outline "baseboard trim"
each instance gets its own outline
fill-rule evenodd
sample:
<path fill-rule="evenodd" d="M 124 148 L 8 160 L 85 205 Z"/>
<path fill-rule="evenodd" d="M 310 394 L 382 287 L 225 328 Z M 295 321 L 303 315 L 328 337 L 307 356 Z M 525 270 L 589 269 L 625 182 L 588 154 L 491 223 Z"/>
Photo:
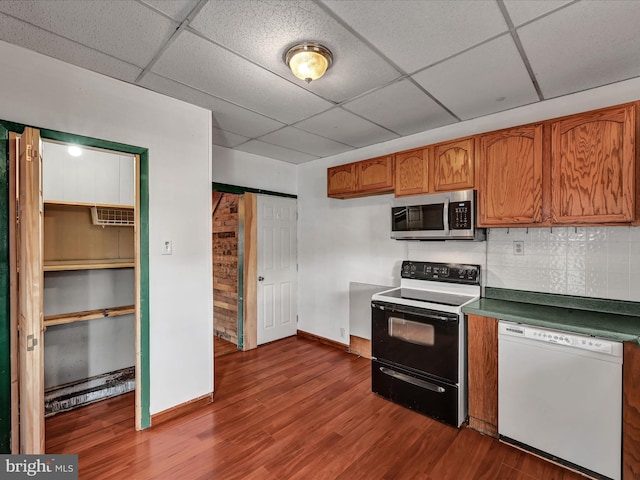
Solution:
<path fill-rule="evenodd" d="M 305 338 L 311 340 L 316 341 L 322 344 L 330 346 L 341 350 L 347 352 L 350 350 L 348 345 L 307 332 L 299 330 L 297 330 L 297 336 L 301 338 Z"/>
<path fill-rule="evenodd" d="M 151 416 L 151 425 L 154 427 L 170 420 L 190 413 L 213 402 L 213 393 L 210 393 L 188 401 L 152 415 Z"/>

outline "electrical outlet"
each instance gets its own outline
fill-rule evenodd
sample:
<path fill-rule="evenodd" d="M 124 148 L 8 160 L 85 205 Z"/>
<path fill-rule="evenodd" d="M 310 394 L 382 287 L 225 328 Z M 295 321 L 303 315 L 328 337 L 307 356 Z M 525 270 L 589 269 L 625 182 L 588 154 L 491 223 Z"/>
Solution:
<path fill-rule="evenodd" d="M 345 328 L 340 328 L 340 338 L 345 338 Z"/>
<path fill-rule="evenodd" d="M 513 241 L 513 255 L 524 255 L 524 242 L 522 241 Z"/>

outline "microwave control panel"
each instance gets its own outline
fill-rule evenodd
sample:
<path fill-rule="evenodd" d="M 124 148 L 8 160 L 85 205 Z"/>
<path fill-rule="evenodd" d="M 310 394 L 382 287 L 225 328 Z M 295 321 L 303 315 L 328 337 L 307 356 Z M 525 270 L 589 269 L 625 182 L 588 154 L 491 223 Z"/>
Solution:
<path fill-rule="evenodd" d="M 463 201 L 461 202 L 451 202 L 449 205 L 450 229 L 455 230 L 467 230 L 472 228 L 473 217 L 472 206 L 472 201 Z"/>

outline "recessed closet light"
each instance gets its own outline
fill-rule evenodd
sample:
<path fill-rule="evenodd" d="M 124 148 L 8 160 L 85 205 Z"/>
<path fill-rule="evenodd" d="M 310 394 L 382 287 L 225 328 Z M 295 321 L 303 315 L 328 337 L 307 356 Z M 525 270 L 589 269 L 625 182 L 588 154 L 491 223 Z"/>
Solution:
<path fill-rule="evenodd" d="M 69 146 L 68 149 L 68 153 L 73 156 L 76 157 L 81 155 L 82 154 L 82 150 L 80 147 L 76 146 Z"/>

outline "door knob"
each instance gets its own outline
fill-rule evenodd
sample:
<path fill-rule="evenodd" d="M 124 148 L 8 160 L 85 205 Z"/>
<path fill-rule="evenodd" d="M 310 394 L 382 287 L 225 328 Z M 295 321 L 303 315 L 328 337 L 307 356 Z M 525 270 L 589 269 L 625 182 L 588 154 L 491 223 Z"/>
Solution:
<path fill-rule="evenodd" d="M 259 276 L 258 278 L 258 282 L 259 280 L 260 282 L 264 280 L 264 277 L 263 276 Z"/>

